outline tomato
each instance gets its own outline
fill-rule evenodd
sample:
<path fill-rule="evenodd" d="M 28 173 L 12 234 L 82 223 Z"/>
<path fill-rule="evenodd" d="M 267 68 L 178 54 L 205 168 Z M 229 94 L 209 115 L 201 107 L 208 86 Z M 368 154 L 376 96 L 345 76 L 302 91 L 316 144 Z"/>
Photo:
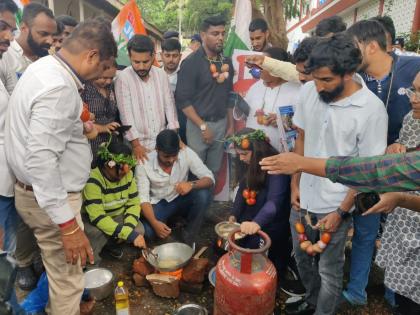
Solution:
<path fill-rule="evenodd" d="M 316 252 L 315 252 L 312 244 L 310 245 L 306 248 L 306 252 L 309 256 L 313 256 L 316 255 Z"/>
<path fill-rule="evenodd" d="M 331 238 L 331 234 L 327 232 L 323 232 L 325 233 L 322 233 L 321 237 L 321 241 L 325 244 L 328 244 L 330 242 Z"/>
<path fill-rule="evenodd" d="M 229 70 L 229 65 L 227 64 L 223 64 L 221 67 L 221 72 L 228 72 Z"/>
<path fill-rule="evenodd" d="M 245 150 L 249 148 L 250 144 L 250 143 L 249 139 L 245 138 L 243 140 L 242 138 L 241 144 L 241 148 Z"/>
<path fill-rule="evenodd" d="M 248 198 L 247 200 L 246 198 L 246 203 L 250 206 L 252 206 L 256 204 L 256 199 L 252 198 Z"/>
<path fill-rule="evenodd" d="M 296 222 L 295 224 L 295 228 L 297 232 L 298 233 L 302 234 L 305 233 L 305 229 L 304 225 L 300 222 Z"/>
<path fill-rule="evenodd" d="M 257 195 L 257 192 L 254 190 L 250 190 L 249 196 L 250 198 L 254 198 L 255 199 Z"/>
<path fill-rule="evenodd" d="M 305 251 L 307 248 L 307 247 L 311 246 L 312 243 L 310 241 L 306 240 L 307 241 L 303 241 L 301 244 L 300 242 L 300 246 L 301 250 Z"/>
<path fill-rule="evenodd" d="M 217 72 L 217 68 L 215 64 L 211 64 L 210 67 L 210 72 L 213 73 Z"/>
<path fill-rule="evenodd" d="M 307 241 L 307 236 L 304 234 L 299 234 L 298 237 L 299 242 L 301 243 L 305 241 Z"/>
<path fill-rule="evenodd" d="M 83 121 L 81 122 L 86 122 L 90 120 L 90 113 L 86 105 L 85 107 L 84 105 L 80 118 Z"/>
<path fill-rule="evenodd" d="M 258 115 L 257 118 L 257 122 L 259 125 L 263 125 L 264 123 L 264 116 L 262 115 Z"/>
<path fill-rule="evenodd" d="M 250 190 L 247 188 L 243 190 L 242 195 L 245 199 L 248 199 L 250 196 Z"/>
<path fill-rule="evenodd" d="M 123 169 L 123 172 L 127 174 L 130 170 L 130 168 L 128 164 L 123 164 L 122 171 Z"/>

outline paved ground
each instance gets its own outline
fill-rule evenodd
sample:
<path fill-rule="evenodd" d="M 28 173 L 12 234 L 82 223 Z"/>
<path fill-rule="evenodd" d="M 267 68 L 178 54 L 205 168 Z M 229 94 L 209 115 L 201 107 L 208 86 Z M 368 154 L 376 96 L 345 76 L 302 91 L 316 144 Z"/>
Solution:
<path fill-rule="evenodd" d="M 173 314 L 176 309 L 183 304 L 190 303 L 196 303 L 206 307 L 211 315 L 213 307 L 213 289 L 207 280 L 202 294 L 190 294 L 182 293 L 177 300 L 161 298 L 154 295 L 151 289 L 135 287 L 131 279 L 131 265 L 133 260 L 139 256 L 140 252 L 134 248 L 126 246 L 125 250 L 125 255 L 123 259 L 117 262 L 104 259 L 102 265 L 113 270 L 118 279 L 124 280 L 129 286 L 130 298 L 131 314 L 147 314 L 160 315 Z M 341 315 L 382 315 L 391 314 L 383 298 L 382 274 L 378 268 L 373 268 L 369 283 L 368 292 L 369 300 L 367 306 L 360 308 L 345 308 L 338 313 Z M 213 229 L 215 224 L 207 222 L 203 228 L 197 248 L 204 246 L 210 246 L 209 250 L 203 256 L 210 258 L 215 265 L 213 249 L 211 248 L 216 237 Z M 113 297 L 110 297 L 96 304 L 94 314 L 103 315 L 108 315 L 115 314 L 115 310 L 113 302 Z M 226 214 L 229 204 L 219 203 L 212 204 L 212 210 L 221 221 L 226 218 Z M 277 307 L 278 314 L 283 313 L 284 303 L 287 297 L 283 292 L 278 292 Z"/>

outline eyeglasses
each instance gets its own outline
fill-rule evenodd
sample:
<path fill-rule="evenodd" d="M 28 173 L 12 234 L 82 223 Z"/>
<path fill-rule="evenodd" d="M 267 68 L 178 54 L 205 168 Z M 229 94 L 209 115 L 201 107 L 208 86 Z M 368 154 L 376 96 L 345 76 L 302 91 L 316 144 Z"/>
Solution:
<path fill-rule="evenodd" d="M 410 100 L 413 96 L 415 96 L 417 100 L 420 100 L 420 92 L 417 91 L 412 87 L 408 88 L 405 88 L 405 93 Z"/>
<path fill-rule="evenodd" d="M 18 35 L 18 31 L 16 27 L 11 25 L 5 21 L 0 19 L 0 32 L 2 32 L 8 30 L 12 33 L 14 37 Z"/>

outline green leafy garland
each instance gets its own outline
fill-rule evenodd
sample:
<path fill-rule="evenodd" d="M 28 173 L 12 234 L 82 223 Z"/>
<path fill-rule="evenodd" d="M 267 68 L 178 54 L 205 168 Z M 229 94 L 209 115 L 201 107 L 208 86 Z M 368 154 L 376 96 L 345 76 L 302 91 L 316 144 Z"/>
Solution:
<path fill-rule="evenodd" d="M 104 142 L 100 144 L 97 154 L 102 160 L 107 161 L 113 161 L 117 164 L 124 165 L 122 164 L 127 164 L 131 167 L 132 167 L 136 166 L 137 162 L 137 160 L 131 155 L 126 155 L 121 153 L 119 154 L 115 154 L 111 153 L 108 149 L 108 147 L 111 142 L 112 138 L 112 134 L 111 133 L 108 142 Z"/>
<path fill-rule="evenodd" d="M 237 146 L 241 146 L 241 144 L 244 139 L 255 140 L 265 141 L 269 142 L 269 138 L 268 137 L 263 130 L 259 129 L 256 130 L 250 133 L 237 136 L 234 135 L 226 139 L 226 142 L 228 142 L 236 144 Z"/>

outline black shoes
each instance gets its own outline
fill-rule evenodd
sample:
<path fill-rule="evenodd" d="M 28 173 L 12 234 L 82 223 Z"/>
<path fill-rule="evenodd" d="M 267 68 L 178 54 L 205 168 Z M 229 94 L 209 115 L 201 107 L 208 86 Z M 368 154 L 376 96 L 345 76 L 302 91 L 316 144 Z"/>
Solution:
<path fill-rule="evenodd" d="M 290 296 L 304 296 L 305 294 L 305 289 L 302 284 L 300 280 L 294 280 L 284 279 L 279 281 L 279 285 L 281 290 Z"/>
<path fill-rule="evenodd" d="M 315 309 L 312 305 L 308 304 L 305 300 L 302 299 L 301 303 L 293 304 L 289 306 L 288 304 L 285 309 L 285 314 L 290 315 L 311 315 L 315 313 Z"/>
<path fill-rule="evenodd" d="M 30 291 L 34 289 L 36 287 L 38 278 L 37 277 L 33 269 L 31 264 L 31 266 L 23 267 L 18 267 L 17 270 L 16 281 L 19 288 L 26 291 Z"/>
<path fill-rule="evenodd" d="M 115 259 L 121 259 L 123 255 L 123 250 L 121 246 L 120 245 L 112 244 L 114 245 L 106 244 L 103 248 L 101 252 L 101 256 L 108 256 Z"/>

